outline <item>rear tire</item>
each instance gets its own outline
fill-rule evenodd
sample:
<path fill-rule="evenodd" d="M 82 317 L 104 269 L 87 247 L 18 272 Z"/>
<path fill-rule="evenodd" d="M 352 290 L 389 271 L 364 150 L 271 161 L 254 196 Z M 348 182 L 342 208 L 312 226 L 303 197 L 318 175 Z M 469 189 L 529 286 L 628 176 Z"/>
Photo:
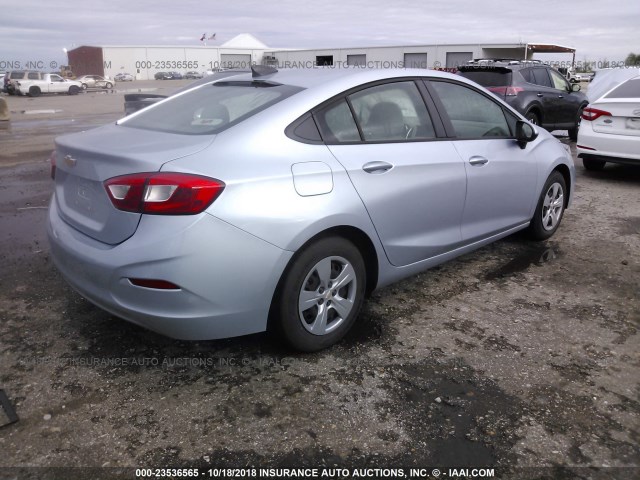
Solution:
<path fill-rule="evenodd" d="M 88 87 L 86 83 L 82 83 L 82 88 L 83 90 L 87 90 Z"/>
<path fill-rule="evenodd" d="M 38 97 L 41 93 L 41 91 L 39 87 L 30 87 L 28 94 L 32 97 Z"/>
<path fill-rule="evenodd" d="M 573 142 L 577 141 L 578 133 L 581 122 L 581 118 L 584 107 L 585 106 L 581 106 L 578 111 L 577 117 L 575 123 L 575 127 L 568 130 L 568 133 L 570 140 L 575 141 Z"/>
<path fill-rule="evenodd" d="M 529 111 L 525 114 L 525 118 L 531 123 L 535 125 L 540 126 L 540 118 L 537 112 L 532 110 L 530 111 Z"/>
<path fill-rule="evenodd" d="M 317 351 L 331 346 L 341 340 L 354 324 L 363 303 L 366 284 L 366 273 L 364 261 L 360 252 L 352 243 L 342 237 L 325 237 L 310 245 L 296 255 L 285 272 L 278 288 L 272 313 L 272 323 L 282 338 L 294 349 L 307 352 Z"/>
<path fill-rule="evenodd" d="M 606 163 L 604 160 L 590 159 L 583 159 L 583 164 L 586 170 L 593 171 L 602 171 Z"/>
<path fill-rule="evenodd" d="M 545 240 L 551 237 L 555 233 L 561 222 L 566 204 L 565 197 L 567 193 L 566 183 L 562 174 L 555 170 L 548 178 L 543 188 L 533 217 L 529 226 L 528 232 L 530 237 L 535 240 Z"/>

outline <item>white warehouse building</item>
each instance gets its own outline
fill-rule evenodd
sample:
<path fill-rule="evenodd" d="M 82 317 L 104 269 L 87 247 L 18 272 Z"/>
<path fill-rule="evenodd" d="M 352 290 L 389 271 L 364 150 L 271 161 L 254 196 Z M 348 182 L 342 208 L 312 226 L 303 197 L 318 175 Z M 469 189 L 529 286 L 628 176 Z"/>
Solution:
<path fill-rule="evenodd" d="M 520 59 L 531 59 L 534 53 L 570 53 L 575 56 L 575 48 L 548 44 L 508 43 L 497 43 L 493 44 L 463 44 L 417 45 L 343 48 L 297 50 L 269 50 L 265 52 L 264 63 L 294 68 L 307 67 L 314 63 L 318 65 L 328 65 L 341 68 L 355 66 L 365 66 L 371 68 L 408 68 L 455 69 L 459 66 L 473 59 L 487 58 Z"/>
<path fill-rule="evenodd" d="M 531 59 L 534 53 L 571 53 L 575 61 L 575 49 L 552 44 L 526 43 L 447 44 L 308 49 L 271 49 L 250 34 L 237 35 L 229 41 L 218 46 L 171 46 L 157 45 L 153 46 L 133 45 L 81 46 L 68 52 L 69 65 L 76 76 L 87 74 L 96 74 L 112 77 L 118 73 L 131 73 L 139 80 L 153 79 L 157 72 L 177 71 L 183 74 L 188 71 L 206 72 L 230 68 L 248 68 L 253 64 L 265 64 L 283 68 L 312 68 L 318 65 L 339 68 L 359 67 L 382 68 L 415 68 L 454 69 L 472 59 L 489 58 Z"/>

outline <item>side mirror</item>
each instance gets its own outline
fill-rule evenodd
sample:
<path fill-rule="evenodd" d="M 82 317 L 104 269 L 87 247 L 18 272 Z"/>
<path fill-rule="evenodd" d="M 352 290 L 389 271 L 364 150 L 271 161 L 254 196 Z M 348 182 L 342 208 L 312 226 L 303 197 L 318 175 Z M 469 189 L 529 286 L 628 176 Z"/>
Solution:
<path fill-rule="evenodd" d="M 577 92 L 581 90 L 581 85 L 578 83 L 576 83 L 571 85 L 571 91 L 573 92 Z"/>
<path fill-rule="evenodd" d="M 538 133 L 532 125 L 522 120 L 518 120 L 516 123 L 516 139 L 519 146 L 522 149 L 526 148 L 526 144 L 536 139 L 538 135 Z"/>

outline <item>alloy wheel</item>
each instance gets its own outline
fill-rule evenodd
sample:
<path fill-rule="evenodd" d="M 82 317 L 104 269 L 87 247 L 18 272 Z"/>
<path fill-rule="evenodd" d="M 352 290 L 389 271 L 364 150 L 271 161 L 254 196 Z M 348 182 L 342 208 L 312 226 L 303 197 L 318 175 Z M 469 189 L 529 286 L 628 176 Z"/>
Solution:
<path fill-rule="evenodd" d="M 542 211 L 542 223 L 545 230 L 550 231 L 554 229 L 559 222 L 564 208 L 564 198 L 562 186 L 558 182 L 551 184 L 545 195 Z"/>
<path fill-rule="evenodd" d="M 346 320 L 356 304 L 357 283 L 356 272 L 348 260 L 339 256 L 331 256 L 321 260 L 313 266 L 304 279 L 298 298 L 298 308 L 299 318 L 304 328 L 313 335 L 325 335 L 335 330 Z"/>

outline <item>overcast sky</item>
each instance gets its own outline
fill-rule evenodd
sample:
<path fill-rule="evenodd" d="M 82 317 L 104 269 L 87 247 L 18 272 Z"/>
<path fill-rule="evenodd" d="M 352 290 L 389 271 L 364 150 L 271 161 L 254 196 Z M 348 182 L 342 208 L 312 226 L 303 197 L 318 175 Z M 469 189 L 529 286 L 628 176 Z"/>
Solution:
<path fill-rule="evenodd" d="M 0 1 L 0 69 L 4 62 L 37 60 L 67 62 L 63 50 L 82 45 L 130 44 L 155 45 L 201 45 L 199 39 L 203 33 L 218 35 L 209 45 L 218 45 L 241 33 L 250 33 L 270 47 L 301 48 L 421 44 L 536 42 L 560 44 L 577 48 L 576 60 L 624 60 L 629 52 L 640 53 L 640 0 L 593 1 L 539 0 L 533 2 L 460 0 L 442 0 L 435 2 L 411 0 L 324 0 L 320 2 L 244 0 L 227 1 L 205 0 L 49 0 L 45 2 L 32 0 L 6 1 Z M 570 55 L 558 58 L 570 60 Z"/>

